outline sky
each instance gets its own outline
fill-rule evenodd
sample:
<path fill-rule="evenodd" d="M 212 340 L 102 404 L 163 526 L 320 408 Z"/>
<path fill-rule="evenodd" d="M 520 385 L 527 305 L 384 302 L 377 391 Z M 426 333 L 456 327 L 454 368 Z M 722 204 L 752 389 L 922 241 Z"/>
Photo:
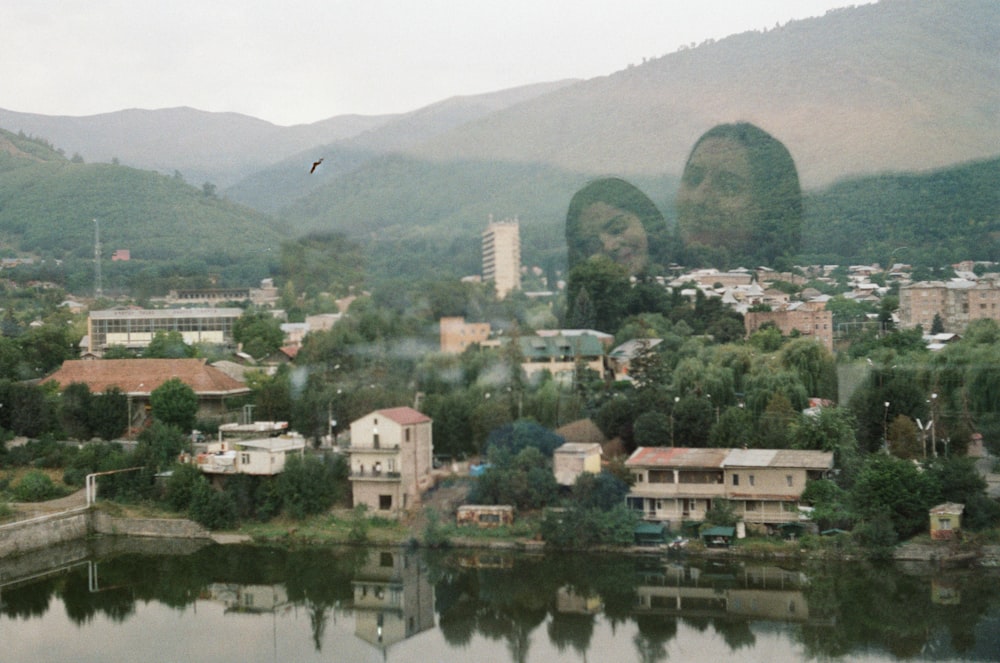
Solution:
<path fill-rule="evenodd" d="M 0 48 L 0 109 L 29 113 L 82 116 L 133 108 L 153 109 L 187 106 L 206 111 L 242 113 L 281 125 L 309 123 L 344 114 L 376 115 L 411 111 L 453 96 L 485 93 L 527 84 L 571 78 L 587 79 L 607 75 L 685 46 L 825 13 L 828 9 L 866 3 L 832 0 L 169 0 L 5 0 Z"/>

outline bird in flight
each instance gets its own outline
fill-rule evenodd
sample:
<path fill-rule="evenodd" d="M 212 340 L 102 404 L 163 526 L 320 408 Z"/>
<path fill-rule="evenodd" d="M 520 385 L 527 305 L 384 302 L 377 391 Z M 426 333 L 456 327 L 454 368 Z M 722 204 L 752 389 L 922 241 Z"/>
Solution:
<path fill-rule="evenodd" d="M 325 159 L 321 158 L 317 161 L 313 162 L 312 166 L 309 172 L 310 172 L 311 175 L 323 161 Z"/>

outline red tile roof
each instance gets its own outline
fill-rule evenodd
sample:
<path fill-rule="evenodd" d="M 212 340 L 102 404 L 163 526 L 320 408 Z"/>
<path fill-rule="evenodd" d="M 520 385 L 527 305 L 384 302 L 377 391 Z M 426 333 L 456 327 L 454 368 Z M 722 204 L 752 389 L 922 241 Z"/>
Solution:
<path fill-rule="evenodd" d="M 428 422 L 432 420 L 426 415 L 412 408 L 403 406 L 405 407 L 399 407 L 379 410 L 378 414 L 386 417 L 400 425 L 409 425 Z"/>
<path fill-rule="evenodd" d="M 43 381 L 56 381 L 62 389 L 73 383 L 87 384 L 92 393 L 100 393 L 111 387 L 117 387 L 127 394 L 148 394 L 171 378 L 177 377 L 201 396 L 228 396 L 249 393 L 249 388 L 245 385 L 206 363 L 204 359 L 109 359 L 105 360 L 69 360 L 64 362 L 61 368 Z"/>

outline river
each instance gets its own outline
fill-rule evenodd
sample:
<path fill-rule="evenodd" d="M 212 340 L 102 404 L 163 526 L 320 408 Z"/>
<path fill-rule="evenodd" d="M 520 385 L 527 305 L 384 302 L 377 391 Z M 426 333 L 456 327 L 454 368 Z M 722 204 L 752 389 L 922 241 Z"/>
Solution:
<path fill-rule="evenodd" d="M 319 548 L 290 551 L 263 547 L 180 544 L 107 538 L 44 551 L 20 560 L 0 560 L 0 662 L 64 661 L 106 663 L 145 661 L 224 662 L 370 661 L 415 662 L 601 662 L 718 661 L 733 657 L 741 661 L 1000 661 L 1000 572 L 989 570 L 940 571 L 924 566 L 873 565 L 862 562 L 789 564 L 579 554 L 535 555 L 486 551 L 408 551 L 397 548 Z"/>

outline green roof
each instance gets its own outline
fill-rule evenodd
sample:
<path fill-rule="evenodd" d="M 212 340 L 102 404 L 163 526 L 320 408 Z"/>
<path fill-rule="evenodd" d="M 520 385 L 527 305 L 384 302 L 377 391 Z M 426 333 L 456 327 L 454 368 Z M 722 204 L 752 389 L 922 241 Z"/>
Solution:
<path fill-rule="evenodd" d="M 701 531 L 700 534 L 703 537 L 733 537 L 735 534 L 735 527 L 718 526 L 708 528 Z"/>

